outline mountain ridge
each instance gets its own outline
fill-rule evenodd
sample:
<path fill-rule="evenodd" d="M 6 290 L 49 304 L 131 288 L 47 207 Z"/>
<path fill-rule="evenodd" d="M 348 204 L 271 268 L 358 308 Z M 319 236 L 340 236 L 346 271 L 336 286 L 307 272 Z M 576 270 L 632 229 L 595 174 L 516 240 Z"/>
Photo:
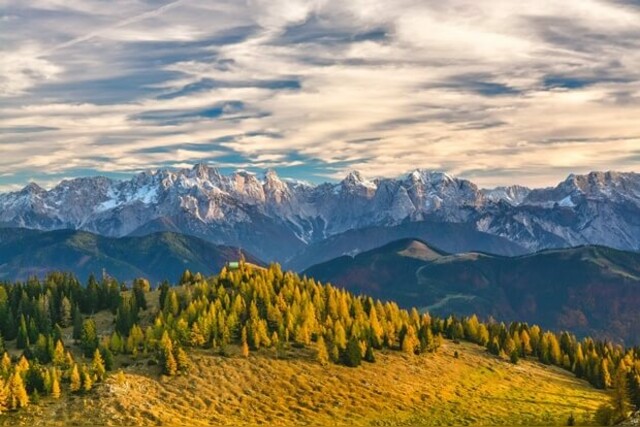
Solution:
<path fill-rule="evenodd" d="M 504 322 L 516 318 L 552 329 L 568 329 L 580 335 L 589 335 L 635 343 L 640 342 L 640 320 L 636 308 L 640 301 L 640 253 L 618 250 L 603 246 L 592 245 L 563 249 L 549 249 L 530 254 L 509 257 L 476 252 L 453 254 L 442 253 L 437 257 L 427 260 L 411 257 L 403 253 L 412 242 L 429 246 L 420 240 L 404 239 L 351 257 L 343 256 L 309 268 L 302 273 L 324 282 L 329 282 L 355 292 L 365 293 L 384 300 L 394 300 L 405 306 L 416 305 L 439 316 L 477 314 L 486 318 L 490 316 Z"/>
<path fill-rule="evenodd" d="M 156 283 L 167 278 L 178 278 L 184 270 L 201 271 L 205 274 L 212 274 L 222 268 L 226 262 L 237 260 L 239 256 L 239 249 L 226 246 L 219 246 L 195 237 L 169 232 L 159 232 L 140 237 L 110 238 L 83 231 L 67 230 L 59 230 L 44 232 L 25 229 L 0 229 L 0 279 L 24 280 L 33 275 L 41 276 L 51 271 L 68 271 L 83 279 L 91 274 L 100 275 L 103 271 L 112 276 L 127 281 L 140 277 L 145 277 Z M 258 265 L 264 264 L 252 255 L 242 251 L 247 260 Z"/>
<path fill-rule="evenodd" d="M 445 173 L 418 169 L 398 179 L 388 178 L 368 179 L 358 172 L 351 172 L 342 182 L 313 185 L 304 182 L 281 179 L 274 170 L 269 170 L 261 177 L 245 171 L 224 175 L 217 169 L 200 163 L 191 169 L 146 171 L 126 180 L 119 181 L 104 177 L 79 178 L 63 181 L 48 191 L 34 183 L 17 192 L 0 194 L 0 225 L 43 230 L 68 229 L 82 230 L 110 237 L 146 234 L 157 231 L 174 231 L 199 237 L 217 244 L 242 247 L 264 260 L 287 263 L 309 246 L 346 232 L 374 227 L 393 228 L 407 223 L 464 224 L 473 230 L 504 239 L 530 252 L 550 248 L 597 244 L 628 250 L 640 250 L 640 175 L 635 173 L 593 172 L 586 175 L 572 175 L 554 187 L 537 189 L 515 186 L 492 189 L 481 189 L 470 181 L 453 177 Z M 513 255 L 513 250 L 497 248 L 492 253 Z"/>

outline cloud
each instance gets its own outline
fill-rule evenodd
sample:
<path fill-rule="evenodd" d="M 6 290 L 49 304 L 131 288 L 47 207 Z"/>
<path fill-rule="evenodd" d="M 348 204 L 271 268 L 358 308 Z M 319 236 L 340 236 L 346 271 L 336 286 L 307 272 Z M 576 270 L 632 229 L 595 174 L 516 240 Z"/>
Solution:
<path fill-rule="evenodd" d="M 631 3 L 597 0 L 515 3 L 511 1 L 356 0 L 345 2 L 334 0 L 159 1 L 35 0 L 26 3 L 9 0 L 0 5 L 3 29 L 0 46 L 0 172 L 0 189 L 12 188 L 33 177 L 47 182 L 60 176 L 96 173 L 118 176 L 153 167 L 179 167 L 207 159 L 225 168 L 282 168 L 281 174 L 312 180 L 341 178 L 347 170 L 360 169 L 369 176 L 396 176 L 416 167 L 443 170 L 476 180 L 481 185 L 511 184 L 551 185 L 568 173 L 602 169 L 633 170 L 640 136 L 640 8 Z"/>

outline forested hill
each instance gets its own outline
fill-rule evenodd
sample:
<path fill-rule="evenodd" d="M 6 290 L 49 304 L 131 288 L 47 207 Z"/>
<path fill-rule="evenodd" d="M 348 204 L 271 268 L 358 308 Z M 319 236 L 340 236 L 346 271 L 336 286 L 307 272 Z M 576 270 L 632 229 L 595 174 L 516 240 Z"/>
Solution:
<path fill-rule="evenodd" d="M 156 233 L 138 237 L 109 238 L 82 231 L 64 230 L 45 232 L 24 229 L 0 228 L 0 279 L 24 280 L 32 275 L 42 276 L 51 271 L 69 271 L 85 280 L 91 273 L 99 276 L 104 271 L 120 280 L 129 281 L 137 277 L 146 277 L 154 284 L 166 279 L 175 280 L 186 269 L 208 275 L 219 272 L 226 262 L 239 259 L 239 250 L 228 246 L 219 246 L 196 237 L 170 232 Z M 246 259 L 257 264 L 262 263 L 250 254 L 243 252 Z"/>
<path fill-rule="evenodd" d="M 405 310 L 390 302 L 384 303 L 283 271 L 275 264 L 264 270 L 242 262 L 238 270 L 223 268 L 219 275 L 209 278 L 185 272 L 175 289 L 165 282 L 151 297 L 149 282 L 143 279 L 135 280 L 132 289 L 123 289 L 117 281 L 105 276 L 101 282 L 92 280 L 83 287 L 73 276 L 58 273 L 49 275 L 43 282 L 33 279 L 26 283 L 5 283 L 0 286 L 0 326 L 5 354 L 0 363 L 0 377 L 7 386 L 5 395 L 0 395 L 0 405 L 17 410 L 44 399 L 58 399 L 61 395 L 89 393 L 106 378 L 111 369 L 144 363 L 147 375 L 175 376 L 188 373 L 193 363 L 190 355 L 205 354 L 245 357 L 253 355 L 294 361 L 298 356 L 311 353 L 315 363 L 328 368 L 337 365 L 361 369 L 383 357 L 388 362 L 387 354 L 428 358 L 450 340 L 475 343 L 506 364 L 528 363 L 533 360 L 565 370 L 601 389 L 614 389 L 621 397 L 599 412 L 609 411 L 611 417 L 621 417 L 629 403 L 640 404 L 640 365 L 637 351 L 590 339 L 579 340 L 567 333 L 558 334 L 522 323 L 482 323 L 474 316 L 466 318 L 437 318 L 413 309 Z"/>
<path fill-rule="evenodd" d="M 343 256 L 308 269 L 303 274 L 381 299 L 396 301 L 403 307 L 417 306 L 434 314 L 445 316 L 449 314 L 466 315 L 476 314 L 484 318 L 492 317 L 506 321 L 525 321 L 556 330 L 569 330 L 581 336 L 591 336 L 625 342 L 630 345 L 640 344 L 640 253 L 595 246 L 549 250 L 527 255 L 507 257 L 476 252 L 453 254 L 443 252 L 422 241 L 414 239 L 403 239 L 355 256 Z"/>

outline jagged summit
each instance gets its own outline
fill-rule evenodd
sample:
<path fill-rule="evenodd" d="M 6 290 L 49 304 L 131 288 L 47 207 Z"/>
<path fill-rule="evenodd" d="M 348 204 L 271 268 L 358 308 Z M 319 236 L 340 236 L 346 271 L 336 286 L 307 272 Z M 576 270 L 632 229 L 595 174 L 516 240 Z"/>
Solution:
<path fill-rule="evenodd" d="M 640 249 L 640 225 L 636 220 L 640 215 L 640 175 L 634 173 L 594 172 L 584 175 L 572 175 L 555 187 L 533 190 L 519 186 L 480 189 L 470 181 L 450 176 L 446 173 L 417 169 L 398 179 L 386 178 L 369 179 L 357 170 L 351 172 L 340 182 L 315 185 L 280 178 L 273 168 L 260 175 L 240 170 L 225 175 L 209 164 L 202 163 L 180 170 L 162 169 L 142 172 L 127 180 L 115 180 L 104 177 L 89 177 L 66 180 L 47 191 L 32 183 L 19 192 L 0 194 L 0 224 L 45 230 L 69 228 L 89 231 L 109 236 L 122 236 L 170 229 L 206 238 L 218 244 L 241 245 L 265 260 L 282 260 L 309 244 L 354 229 L 395 226 L 406 222 L 429 221 L 467 224 L 469 228 L 504 238 L 531 251 L 590 243 L 635 250 Z"/>

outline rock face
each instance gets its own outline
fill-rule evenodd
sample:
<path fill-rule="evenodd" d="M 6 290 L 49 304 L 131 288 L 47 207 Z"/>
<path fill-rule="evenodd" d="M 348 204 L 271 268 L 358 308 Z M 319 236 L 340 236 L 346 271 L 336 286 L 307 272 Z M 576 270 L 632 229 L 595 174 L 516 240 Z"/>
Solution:
<path fill-rule="evenodd" d="M 241 171 L 225 176 L 214 168 L 200 164 L 191 169 L 176 171 L 162 170 L 141 173 L 127 181 L 117 181 L 102 177 L 81 178 L 65 181 L 48 191 L 32 183 L 20 191 L 0 195 L 0 225 L 42 230 L 77 229 L 114 237 L 146 234 L 156 231 L 176 231 L 201 237 L 215 243 L 242 247 L 265 260 L 285 261 L 308 245 L 351 230 L 369 227 L 393 227 L 407 223 L 418 222 L 467 224 L 475 230 L 503 238 L 529 251 L 585 244 L 601 244 L 621 249 L 636 250 L 640 248 L 640 175 L 632 173 L 594 172 L 587 175 L 572 175 L 554 188 L 532 190 L 516 186 L 483 191 L 469 181 L 452 177 L 444 173 L 417 170 L 400 179 L 367 179 L 358 172 L 351 172 L 342 182 L 316 185 L 280 179 L 273 169 L 261 177 Z"/>

